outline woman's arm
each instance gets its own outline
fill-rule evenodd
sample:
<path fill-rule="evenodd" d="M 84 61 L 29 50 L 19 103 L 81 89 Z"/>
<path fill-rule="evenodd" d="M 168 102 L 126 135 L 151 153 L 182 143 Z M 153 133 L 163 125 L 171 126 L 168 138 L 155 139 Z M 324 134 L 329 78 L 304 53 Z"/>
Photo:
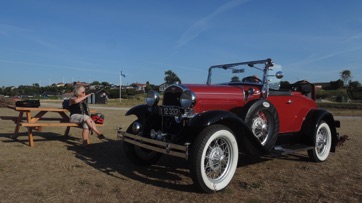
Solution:
<path fill-rule="evenodd" d="M 88 97 L 94 94 L 95 93 L 91 93 L 83 96 L 79 96 L 79 97 L 74 96 L 70 98 L 70 105 L 79 103 L 84 100 Z"/>

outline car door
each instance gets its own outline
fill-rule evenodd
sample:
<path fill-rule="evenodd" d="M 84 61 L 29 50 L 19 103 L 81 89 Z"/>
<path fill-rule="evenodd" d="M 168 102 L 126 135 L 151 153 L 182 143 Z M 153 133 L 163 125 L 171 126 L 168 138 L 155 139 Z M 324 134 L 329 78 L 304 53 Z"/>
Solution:
<path fill-rule="evenodd" d="M 317 107 L 314 101 L 298 92 L 290 92 L 287 94 L 275 94 L 277 95 L 272 94 L 267 98 L 276 108 L 278 113 L 280 126 L 279 131 L 281 133 L 297 132 L 300 131 L 303 122 L 306 116 L 311 109 L 315 109 Z"/>

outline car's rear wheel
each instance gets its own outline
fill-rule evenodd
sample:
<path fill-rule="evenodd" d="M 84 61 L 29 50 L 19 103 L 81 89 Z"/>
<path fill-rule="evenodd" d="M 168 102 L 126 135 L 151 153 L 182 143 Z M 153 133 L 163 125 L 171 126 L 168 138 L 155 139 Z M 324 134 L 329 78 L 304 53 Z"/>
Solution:
<path fill-rule="evenodd" d="M 125 154 L 125 155 L 129 160 L 138 165 L 151 165 L 157 162 L 162 156 L 162 154 L 154 151 L 148 150 L 144 148 L 137 146 L 134 145 L 127 142 L 123 142 L 123 150 Z M 128 128 L 126 132 L 129 133 L 133 134 L 132 131 L 132 123 Z M 134 121 L 137 122 L 139 121 Z"/>
<path fill-rule="evenodd" d="M 308 150 L 308 154 L 311 161 L 317 162 L 321 162 L 325 161 L 328 157 L 330 152 L 332 141 L 332 137 L 330 127 L 326 122 L 322 121 L 318 126 L 313 138 L 314 138 L 315 146 L 312 150 Z"/>
<path fill-rule="evenodd" d="M 238 147 L 237 142 L 233 133 L 230 129 L 222 125 L 214 125 L 206 128 L 198 135 L 192 146 L 190 160 L 190 172 L 195 185 L 202 191 L 209 193 L 224 189 L 231 181 L 235 173 L 238 161 Z"/>
<path fill-rule="evenodd" d="M 254 135 L 259 141 L 266 151 L 271 150 L 274 146 L 276 142 L 279 129 L 279 119 L 275 107 L 269 102 L 265 100 L 258 100 L 249 107 L 247 112 L 244 114 L 245 122 L 250 129 Z"/>

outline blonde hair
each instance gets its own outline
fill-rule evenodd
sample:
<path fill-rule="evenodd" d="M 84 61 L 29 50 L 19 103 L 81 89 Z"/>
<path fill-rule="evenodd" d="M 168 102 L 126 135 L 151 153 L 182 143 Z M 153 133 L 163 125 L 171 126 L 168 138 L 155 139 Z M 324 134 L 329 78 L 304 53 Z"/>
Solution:
<path fill-rule="evenodd" d="M 85 91 L 85 87 L 83 86 L 75 86 L 74 90 L 74 94 L 75 96 L 79 96 L 81 93 Z"/>

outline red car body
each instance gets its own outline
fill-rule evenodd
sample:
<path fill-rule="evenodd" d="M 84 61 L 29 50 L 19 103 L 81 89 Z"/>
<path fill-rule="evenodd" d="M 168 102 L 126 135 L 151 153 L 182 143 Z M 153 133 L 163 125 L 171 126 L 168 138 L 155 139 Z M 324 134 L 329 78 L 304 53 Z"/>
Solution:
<path fill-rule="evenodd" d="M 136 115 L 138 119 L 130 125 L 126 131 L 119 130 L 118 135 L 123 142 L 123 148 L 126 156 L 134 163 L 144 165 L 154 164 L 163 154 L 184 158 L 190 161 L 190 172 L 195 184 L 201 191 L 210 193 L 224 189 L 230 182 L 236 170 L 239 153 L 262 156 L 262 155 L 289 152 L 293 150 L 307 150 L 311 160 L 321 162 L 326 160 L 330 151 L 334 152 L 339 136 L 336 129 L 340 125 L 328 111 L 318 108 L 315 102 L 315 90 L 314 85 L 306 81 L 301 81 L 291 84 L 281 85 L 274 78 L 280 79 L 284 75 L 279 71 L 271 75 L 275 64 L 269 59 L 264 60 L 210 66 L 207 84 L 172 84 L 163 93 L 162 105 L 158 103 L 160 98 L 157 92 L 153 91 L 148 92 L 146 100 L 147 104 L 137 106 L 129 110 L 126 115 Z M 245 74 L 245 70 L 238 67 L 245 67 L 260 71 L 260 76 L 248 76 L 240 80 L 238 76 Z M 226 76 L 225 82 L 215 84 L 211 83 L 213 76 Z M 215 75 L 214 70 L 223 72 Z M 229 70 L 227 74 L 222 73 Z"/>

